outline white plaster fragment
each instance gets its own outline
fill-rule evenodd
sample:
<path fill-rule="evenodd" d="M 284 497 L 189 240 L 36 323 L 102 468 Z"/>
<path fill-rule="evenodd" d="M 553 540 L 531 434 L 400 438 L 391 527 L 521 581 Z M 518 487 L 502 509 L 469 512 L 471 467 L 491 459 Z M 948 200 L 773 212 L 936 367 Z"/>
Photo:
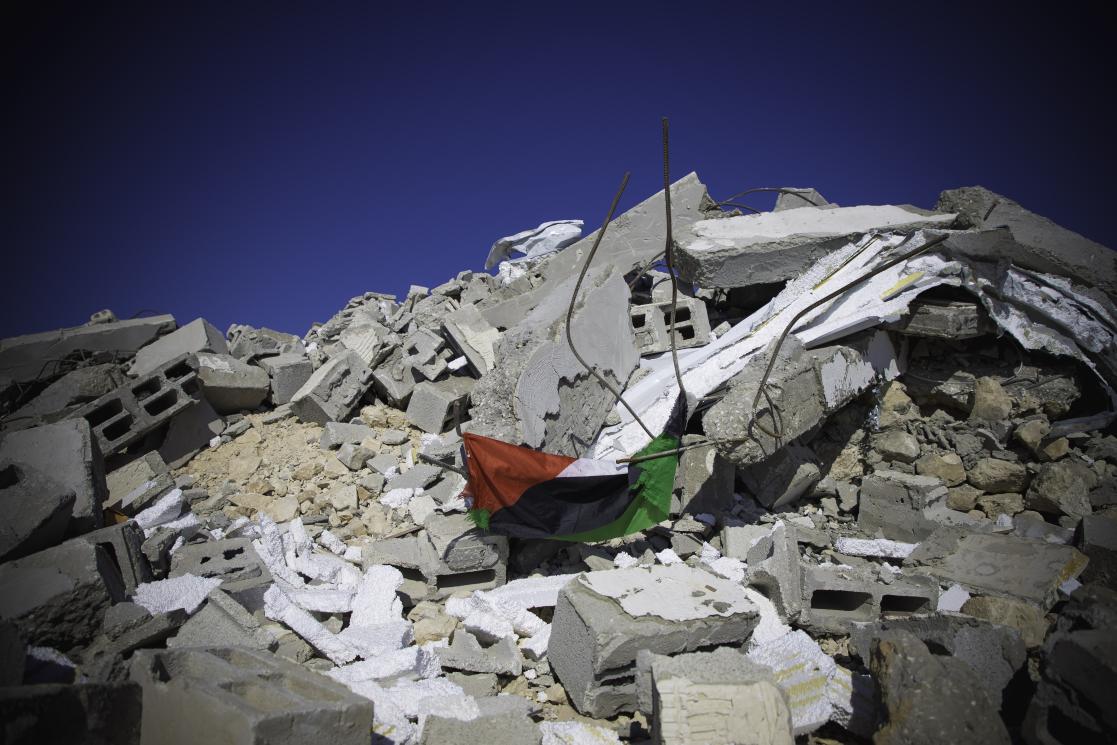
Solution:
<path fill-rule="evenodd" d="M 545 721 L 538 724 L 542 735 L 541 745 L 621 745 L 621 741 L 615 730 L 598 725 L 575 721 L 569 721 L 551 722 Z"/>
<path fill-rule="evenodd" d="M 959 612 L 965 603 L 971 596 L 969 592 L 959 584 L 955 583 L 939 595 L 937 606 L 938 612 Z"/>
<path fill-rule="evenodd" d="M 907 543 L 885 539 L 867 539 L 851 537 L 839 537 L 835 543 L 835 549 L 840 553 L 851 556 L 887 558 L 907 558 L 919 544 Z"/>
<path fill-rule="evenodd" d="M 524 655 L 529 659 L 535 661 L 541 660 L 546 656 L 551 634 L 551 625 L 547 624 L 544 628 L 531 637 L 521 642 L 520 647 Z"/>
<path fill-rule="evenodd" d="M 662 565 L 670 565 L 682 563 L 682 559 L 678 556 L 676 552 L 669 548 L 665 548 L 656 554 L 656 557 Z"/>
<path fill-rule="evenodd" d="M 615 599 L 627 614 L 634 617 L 652 615 L 671 621 L 686 621 L 715 616 L 725 617 L 744 612 L 755 612 L 755 606 L 750 602 L 739 584 L 712 575 L 708 572 L 682 564 L 670 566 L 656 566 L 594 572 L 583 574 L 576 580 L 598 595 Z"/>
<path fill-rule="evenodd" d="M 185 501 L 182 490 L 177 488 L 157 500 L 154 504 L 137 514 L 134 519 L 138 526 L 146 530 L 171 522 L 181 515 Z"/>
<path fill-rule="evenodd" d="M 181 609 L 192 615 L 205 600 L 207 595 L 221 584 L 221 578 L 205 578 L 190 574 L 184 574 L 180 576 L 138 585 L 132 601 L 153 613 L 167 613 L 174 610 Z"/>
<path fill-rule="evenodd" d="M 319 544 L 334 554 L 344 557 L 347 550 L 347 545 L 328 530 L 322 530 L 317 539 Z"/>
<path fill-rule="evenodd" d="M 400 620 L 403 612 L 402 602 L 396 592 L 403 585 L 403 576 L 397 568 L 383 565 L 369 566 L 361 580 L 352 605 L 353 613 L 350 620 L 352 626 L 372 626 Z"/>
<path fill-rule="evenodd" d="M 333 634 L 307 612 L 293 603 L 279 587 L 273 584 L 264 594 L 265 605 L 264 609 L 266 617 L 284 624 L 308 643 L 336 664 L 343 664 L 356 658 L 356 651 L 348 644 Z"/>

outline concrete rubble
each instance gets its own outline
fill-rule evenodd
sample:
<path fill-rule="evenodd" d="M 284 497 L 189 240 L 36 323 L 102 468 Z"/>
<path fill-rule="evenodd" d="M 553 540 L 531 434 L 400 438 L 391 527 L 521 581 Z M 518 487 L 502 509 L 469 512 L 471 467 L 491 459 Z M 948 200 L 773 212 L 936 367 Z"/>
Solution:
<path fill-rule="evenodd" d="M 1105 696 L 1117 676 L 1117 284 L 1114 253 L 978 186 L 943 192 L 933 210 L 904 206 L 837 206 L 809 188 L 782 189 L 771 212 L 723 212 L 694 173 L 669 187 L 680 278 L 675 306 L 663 263 L 665 195 L 654 194 L 610 223 L 569 318 L 574 347 L 655 433 L 663 430 L 676 397 L 675 346 L 690 413 L 667 520 L 640 533 L 598 543 L 512 539 L 483 532 L 469 520 L 461 434 L 470 432 L 615 466 L 650 440 L 630 411 L 576 360 L 566 330 L 572 291 L 594 239 L 577 220 L 557 220 L 494 242 L 486 273 L 464 270 L 434 288 L 412 286 L 404 297 L 368 291 L 301 335 L 233 323 L 224 335 L 202 317 L 180 327 L 170 315 L 119 321 L 107 310 L 80 326 L 0 340 L 0 702 L 3 741 L 290 743 L 327 738 L 340 742 L 677 743 L 1103 742 L 1117 739 L 1117 722 Z"/>

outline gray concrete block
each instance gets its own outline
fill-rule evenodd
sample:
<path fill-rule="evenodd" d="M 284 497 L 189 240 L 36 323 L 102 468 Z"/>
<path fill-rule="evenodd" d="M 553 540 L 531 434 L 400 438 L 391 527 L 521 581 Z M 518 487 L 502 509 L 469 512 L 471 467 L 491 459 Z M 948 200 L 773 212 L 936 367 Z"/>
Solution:
<path fill-rule="evenodd" d="M 328 678 L 269 654 L 241 648 L 181 649 L 139 651 L 133 656 L 129 676 L 143 688 L 142 744 L 170 745 L 203 741 L 250 745 L 291 745 L 322 740 L 339 745 L 368 745 L 372 725 L 373 703 Z"/>
<path fill-rule="evenodd" d="M 337 453 L 337 457 L 340 462 L 352 471 L 356 471 L 362 469 L 367 461 L 374 455 L 373 451 L 358 445 L 351 443 L 345 443 L 339 449 Z"/>
<path fill-rule="evenodd" d="M 43 379 L 51 374 L 51 368 L 47 361 L 65 358 L 78 351 L 115 353 L 122 357 L 128 357 L 163 333 L 171 331 L 176 323 L 169 314 L 105 324 L 87 325 L 4 339 L 0 340 L 0 377 L 23 383 Z"/>
<path fill-rule="evenodd" d="M 476 383 L 472 378 L 452 377 L 438 382 L 422 382 L 417 384 L 412 393 L 406 412 L 408 420 L 411 424 L 428 433 L 438 434 L 454 428 L 455 423 L 465 419 L 468 411 L 469 395 Z"/>
<path fill-rule="evenodd" d="M 670 351 L 671 347 L 670 329 L 671 303 L 667 301 L 648 304 L 631 306 L 629 313 L 636 336 L 640 356 L 658 354 Z M 710 328 L 705 303 L 701 300 L 679 296 L 676 304 L 675 323 L 675 347 L 681 349 L 705 345 L 710 341 Z"/>
<path fill-rule="evenodd" d="M 353 444 L 358 444 L 367 438 L 376 437 L 376 432 L 369 426 L 362 424 L 354 424 L 338 422 L 326 422 L 318 444 L 321 449 L 335 449 L 346 443 Z"/>
<path fill-rule="evenodd" d="M 755 498 L 768 509 L 775 510 L 791 505 L 810 492 L 821 479 L 821 472 L 816 462 L 818 458 L 810 448 L 793 443 L 782 447 L 760 463 L 749 465 L 738 470 L 741 480 Z"/>
<path fill-rule="evenodd" d="M 592 572 L 569 582 L 558 595 L 547 658 L 575 708 L 585 715 L 602 718 L 635 709 L 636 702 L 635 663 L 637 652 L 643 649 L 670 655 L 716 645 L 739 643 L 748 638 L 757 622 L 757 611 L 739 585 L 683 565 Z"/>
<path fill-rule="evenodd" d="M 169 574 L 173 577 L 189 574 L 209 578 L 219 578 L 223 581 L 219 588 L 247 608 L 255 609 L 263 606 L 263 594 L 272 582 L 272 576 L 252 545 L 251 538 L 232 538 L 184 545 L 173 554 Z"/>
<path fill-rule="evenodd" d="M 455 572 L 464 573 L 492 571 L 496 573 L 489 581 L 502 580 L 504 572 L 495 568 L 508 564 L 508 538 L 501 536 L 488 534 L 479 530 L 465 514 L 440 515 L 435 513 L 425 523 L 426 536 L 447 573 Z"/>
<path fill-rule="evenodd" d="M 459 628 L 454 631 L 451 643 L 446 647 L 440 648 L 438 654 L 443 669 L 477 673 L 487 673 L 516 676 L 521 675 L 523 664 L 522 655 L 513 637 L 507 636 L 487 648 L 483 647 L 473 635 L 463 629 Z"/>
<path fill-rule="evenodd" d="M 398 356 L 377 367 L 373 372 L 374 385 L 377 395 L 395 408 L 405 409 L 409 401 L 417 381 L 416 377 L 411 367 L 403 364 L 402 357 Z"/>
<path fill-rule="evenodd" d="M 226 354 L 228 350 L 225 338 L 213 325 L 201 318 L 193 321 L 147 345 L 138 351 L 128 371 L 134 377 L 144 377 L 182 356 L 202 352 L 212 352 Z"/>
<path fill-rule="evenodd" d="M 264 400 L 270 391 L 270 380 L 267 372 L 261 368 L 244 362 L 228 354 L 198 353 L 196 357 L 198 364 L 198 376 L 204 396 L 218 413 L 226 414 L 257 408 Z"/>
<path fill-rule="evenodd" d="M 751 662 L 736 650 L 721 648 L 710 652 L 697 652 L 673 656 L 649 655 L 647 662 L 649 672 L 652 742 L 658 745 L 683 745 L 687 743 L 757 743 L 793 745 L 791 711 L 786 695 L 779 686 L 775 674 L 767 667 Z"/>
<path fill-rule="evenodd" d="M 105 610 L 113 603 L 124 599 L 124 587 L 117 570 L 106 550 L 81 538 L 74 538 L 52 548 L 0 565 L 0 619 L 14 620 L 29 644 L 52 647 L 64 652 L 88 644 L 100 629 Z"/>
<path fill-rule="evenodd" d="M 139 686 L 129 682 L 86 682 L 71 685 L 59 684 L 43 684 L 0 688 L 0 741 L 12 745 L 33 745 L 81 743 L 91 745 L 140 745 L 142 692 Z"/>
<path fill-rule="evenodd" d="M 0 460 L 0 513 L 4 518 L 0 525 L 0 562 L 21 557 L 55 545 L 61 541 L 70 522 L 75 497 L 72 491 L 38 471 L 22 464 Z"/>
<path fill-rule="evenodd" d="M 137 586 L 153 579 L 152 571 L 142 549 L 144 541 L 144 531 L 133 521 L 128 521 L 83 534 L 80 539 L 102 548 L 107 554 L 122 579 L 126 596 L 133 595 Z"/>
<path fill-rule="evenodd" d="M 106 477 L 108 496 L 103 505 L 107 509 L 116 509 L 129 514 L 135 514 L 175 487 L 175 483 L 165 463 L 157 451 L 152 451 L 109 472 Z"/>
<path fill-rule="evenodd" d="M 928 510 L 937 504 L 944 504 L 948 488 L 936 477 L 906 474 L 895 471 L 880 471 L 863 477 L 859 497 L 858 526 L 870 536 L 879 530 L 885 538 L 907 542 L 918 542 L 933 532 L 940 524 L 928 516 Z"/>
<path fill-rule="evenodd" d="M 927 300 L 917 299 L 912 302 L 906 316 L 885 326 L 890 329 L 907 336 L 948 339 L 969 339 L 992 333 L 997 327 L 981 306 L 975 302 L 948 300 Z"/>
<path fill-rule="evenodd" d="M 392 476 L 387 480 L 386 489 L 409 488 L 426 488 L 442 477 L 442 469 L 426 463 L 418 463 L 406 471 Z"/>
<path fill-rule="evenodd" d="M 313 364 L 305 355 L 291 353 L 260 359 L 259 364 L 269 375 L 271 391 L 271 400 L 273 404 L 278 405 L 289 403 L 292 398 L 309 379 L 314 371 Z"/>
<path fill-rule="evenodd" d="M 857 570 L 848 568 L 815 566 L 804 568 L 802 579 L 803 606 L 797 623 L 803 628 L 818 633 L 848 633 L 851 624 L 855 622 L 872 622 L 882 618 L 901 618 L 917 614 L 934 612 L 939 592 L 937 584 L 928 577 L 914 575 L 883 584 Z"/>
<path fill-rule="evenodd" d="M 672 515 L 709 513 L 714 514 L 730 507 L 734 497 L 735 466 L 727 460 L 711 445 L 690 448 L 680 455 L 675 477 L 671 511 Z M 682 445 L 687 446 L 705 438 L 697 435 L 683 435 Z"/>
<path fill-rule="evenodd" d="M 748 550 L 745 558 L 747 565 L 746 580 L 749 585 L 758 589 L 773 602 L 784 620 L 792 621 L 797 618 L 802 608 L 800 556 L 795 527 L 785 522 L 779 522 L 769 534 L 760 540 Z"/>
<path fill-rule="evenodd" d="M 495 345 L 499 340 L 500 332 L 487 321 L 473 305 L 467 304 L 445 317 L 442 322 L 443 332 L 451 345 L 460 354 L 465 356 L 473 373 L 478 376 L 485 374 L 495 365 Z"/>
<path fill-rule="evenodd" d="M 436 715 L 427 716 L 418 745 L 440 745 L 444 743 L 474 743 L 483 742 L 492 745 L 540 745 L 542 738 L 540 730 L 528 714 L 530 705 L 518 696 L 498 696 L 477 700 L 480 716 L 468 721 Z"/>
<path fill-rule="evenodd" d="M 292 409 L 301 420 L 323 424 L 328 422 L 345 420 L 357 405 L 371 385 L 372 373 L 354 352 L 346 352 L 329 360 L 315 372 L 291 399 L 290 404 Z"/>
<path fill-rule="evenodd" d="M 101 505 L 107 495 L 107 489 L 104 472 L 103 453 L 85 421 L 67 420 L 61 422 L 10 433 L 0 440 L 0 460 L 23 465 L 41 473 L 75 495 L 68 533 L 74 535 L 100 527 L 102 520 Z"/>
<path fill-rule="evenodd" d="M 206 604 L 187 621 L 167 643 L 168 648 L 187 647 L 243 647 L 260 651 L 273 651 L 277 646 L 277 642 L 270 633 L 262 629 L 255 617 L 229 595 L 219 589 L 208 594 Z"/>
<path fill-rule="evenodd" d="M 217 414 L 207 400 L 200 398 L 195 405 L 185 409 L 170 420 L 165 436 L 158 449 L 160 457 L 173 469 L 182 467 L 199 452 L 209 446 L 210 441 L 224 432 L 225 428 L 224 420 Z"/>
<path fill-rule="evenodd" d="M 229 354 L 246 362 L 254 362 L 263 358 L 270 358 L 283 355 L 305 356 L 305 347 L 300 337 L 266 328 L 255 328 L 245 325 L 232 324 L 227 331 Z"/>
<path fill-rule="evenodd" d="M 435 537 L 413 535 L 401 538 L 379 540 L 366 547 L 361 558 L 366 566 L 384 564 L 396 567 L 403 574 L 404 580 L 400 592 L 408 605 L 414 605 L 423 600 L 443 599 L 457 593 L 494 589 L 505 583 L 507 570 L 507 542 L 466 532 L 454 539 L 450 537 L 453 532 L 447 525 L 440 525 L 437 517 L 431 516 L 436 532 Z"/>
<path fill-rule="evenodd" d="M 805 208 L 700 221 L 675 231 L 679 246 L 677 263 L 681 276 L 703 288 L 738 287 L 784 281 L 799 275 L 814 262 L 858 236 L 882 230 L 907 231 L 936 227 L 947 228 L 954 222 L 954 215 L 933 213 L 908 205 L 898 205 L 845 207 L 825 210 Z"/>
<path fill-rule="evenodd" d="M 196 371 L 196 361 L 188 354 L 173 361 L 75 411 L 73 418 L 84 418 L 89 424 L 105 458 L 119 452 L 196 404 L 202 398 Z"/>
<path fill-rule="evenodd" d="M 1074 547 L 1009 535 L 970 533 L 944 526 L 926 538 L 904 562 L 905 566 L 930 575 L 944 584 L 955 582 L 984 593 L 1021 598 L 1047 608 L 1058 600 L 1058 586 L 1080 574 L 1088 563 L 1088 558 Z"/>

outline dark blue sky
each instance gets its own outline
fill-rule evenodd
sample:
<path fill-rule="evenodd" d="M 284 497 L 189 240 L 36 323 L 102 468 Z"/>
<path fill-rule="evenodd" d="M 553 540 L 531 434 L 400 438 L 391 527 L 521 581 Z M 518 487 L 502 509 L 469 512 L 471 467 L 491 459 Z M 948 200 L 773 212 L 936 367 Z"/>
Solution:
<path fill-rule="evenodd" d="M 840 204 L 906 202 L 931 207 L 942 188 L 981 183 L 1106 245 L 1117 245 L 1112 124 L 1112 23 L 1066 5 L 1049 6 L 1045 15 L 1022 8 L 926 3 L 919 9 L 837 3 L 579 4 L 454 4 L 227 2 L 40 6 L 35 18 L 4 12 L 4 129 L 0 337 L 81 323 L 102 306 L 125 318 L 145 309 L 173 313 L 182 324 L 201 314 L 223 329 L 235 321 L 300 333 L 367 289 L 403 294 L 410 283 L 434 286 L 464 269 L 480 269 L 494 239 L 552 219 L 579 218 L 596 228 L 625 169 L 634 172 L 623 208 L 660 188 L 659 116 L 671 117 L 673 176 L 696 170 L 717 198 L 751 186 L 814 186 Z"/>

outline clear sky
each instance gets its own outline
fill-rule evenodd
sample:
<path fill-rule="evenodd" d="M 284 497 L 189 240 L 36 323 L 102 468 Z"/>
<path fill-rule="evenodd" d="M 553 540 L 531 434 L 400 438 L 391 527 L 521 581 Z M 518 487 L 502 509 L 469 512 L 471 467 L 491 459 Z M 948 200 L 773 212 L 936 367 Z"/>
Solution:
<path fill-rule="evenodd" d="M 3 5 L 3 203 L 0 207 L 0 337 L 78 324 L 104 306 L 124 317 L 150 310 L 173 313 L 181 324 L 202 315 L 223 330 L 234 321 L 301 334 L 365 290 L 405 293 L 409 284 L 436 285 L 465 269 L 480 269 L 493 240 L 553 219 L 582 218 L 590 231 L 599 224 L 624 170 L 634 173 L 622 207 L 629 207 L 660 188 L 660 115 L 671 117 L 674 177 L 696 170 L 716 198 L 753 186 L 813 186 L 838 203 L 909 203 L 931 207 L 941 189 L 980 183 L 1111 247 L 1117 246 L 1114 179 L 1112 23 L 1066 3 L 1034 12 L 1024 4 L 881 3 L 526 3 L 249 3 L 37 4 L 34 18 Z"/>

